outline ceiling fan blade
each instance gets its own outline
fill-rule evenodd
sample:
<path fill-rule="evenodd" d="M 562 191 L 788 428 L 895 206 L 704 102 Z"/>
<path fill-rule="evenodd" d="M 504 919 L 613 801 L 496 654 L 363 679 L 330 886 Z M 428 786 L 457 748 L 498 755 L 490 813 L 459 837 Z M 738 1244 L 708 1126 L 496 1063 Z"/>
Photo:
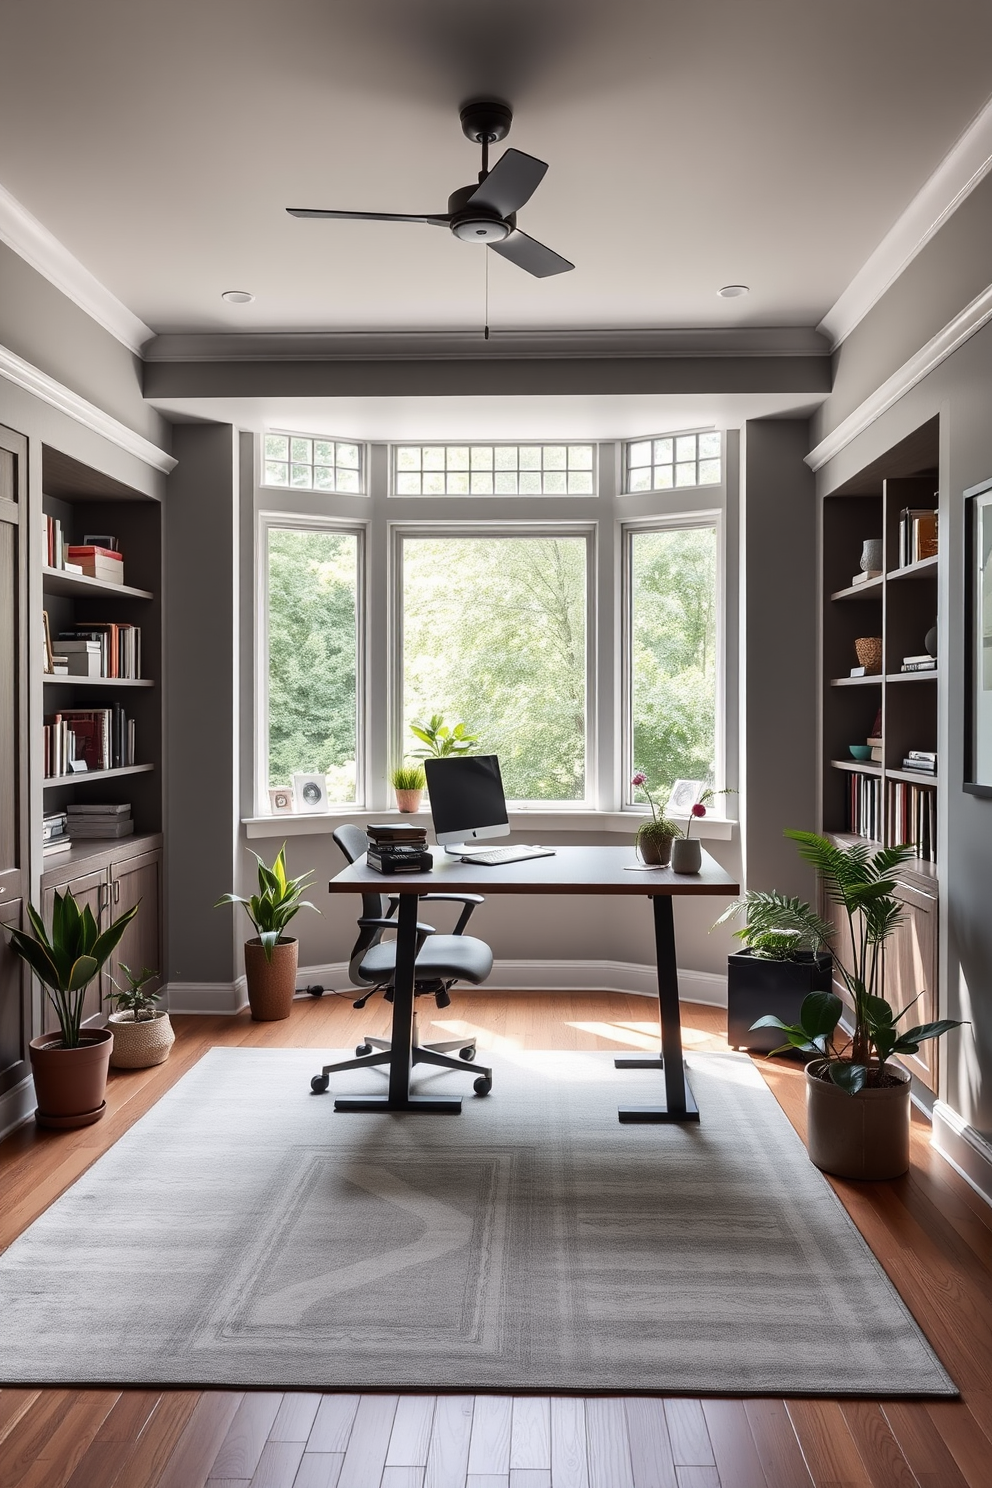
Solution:
<path fill-rule="evenodd" d="M 528 201 L 548 170 L 548 164 L 510 147 L 503 154 L 469 199 L 466 205 L 487 207 L 495 210 L 504 218 L 515 212 Z"/>
<path fill-rule="evenodd" d="M 536 277 L 542 278 L 565 272 L 574 268 L 573 264 L 519 230 L 515 230 L 503 241 L 490 243 L 489 248 Z"/>
<path fill-rule="evenodd" d="M 448 226 L 450 218 L 446 215 L 434 214 L 417 215 L 413 214 L 398 214 L 371 212 L 293 208 L 286 208 L 287 213 L 298 218 L 358 220 L 379 221 L 419 222 L 433 225 Z"/>

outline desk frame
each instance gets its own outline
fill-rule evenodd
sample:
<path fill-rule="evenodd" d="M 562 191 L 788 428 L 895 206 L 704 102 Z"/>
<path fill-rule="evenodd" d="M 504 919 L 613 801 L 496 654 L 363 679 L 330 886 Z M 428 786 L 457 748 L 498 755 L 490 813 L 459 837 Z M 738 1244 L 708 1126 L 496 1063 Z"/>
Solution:
<path fill-rule="evenodd" d="M 392 1007 L 392 1050 L 386 1095 L 335 1098 L 334 1109 L 343 1112 L 389 1111 L 459 1114 L 461 1097 L 417 1096 L 411 1092 L 414 973 L 419 896 L 432 892 L 641 895 L 652 899 L 657 970 L 661 1044 L 660 1057 L 617 1057 L 616 1068 L 654 1068 L 664 1073 L 664 1099 L 650 1106 L 620 1107 L 619 1120 L 625 1123 L 698 1122 L 699 1110 L 685 1074 L 682 1045 L 673 903 L 675 895 L 708 895 L 729 898 L 739 894 L 739 886 L 704 852 L 701 873 L 677 876 L 670 868 L 629 872 L 636 860 L 632 848 L 565 848 L 557 849 L 555 856 L 492 867 L 460 863 L 456 858 L 440 860 L 432 873 L 384 877 L 361 863 L 352 864 L 329 882 L 329 892 L 394 892 L 398 894 L 396 971 Z"/>

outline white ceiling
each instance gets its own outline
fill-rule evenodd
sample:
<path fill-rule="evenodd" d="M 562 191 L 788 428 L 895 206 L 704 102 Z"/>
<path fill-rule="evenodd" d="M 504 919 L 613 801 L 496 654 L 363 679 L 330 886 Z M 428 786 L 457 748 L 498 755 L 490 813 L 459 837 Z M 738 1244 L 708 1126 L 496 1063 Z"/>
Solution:
<path fill-rule="evenodd" d="M 449 192 L 475 179 L 479 153 L 459 132 L 458 106 L 482 94 L 504 98 L 516 111 L 509 143 L 551 163 L 547 177 L 519 218 L 524 230 L 577 262 L 575 272 L 539 282 L 490 253 L 490 320 L 502 328 L 811 326 L 818 323 L 992 92 L 992 6 L 971 0 L 752 0 L 222 0 L 35 0 L 3 7 L 5 75 L 0 93 L 0 182 L 109 289 L 155 331 L 468 329 L 482 320 L 484 250 L 425 225 L 299 222 L 284 214 L 287 204 L 413 212 L 444 210 Z M 255 304 L 229 308 L 219 297 L 229 287 L 254 291 Z M 750 284 L 750 297 L 724 302 L 715 292 L 728 281 Z"/>

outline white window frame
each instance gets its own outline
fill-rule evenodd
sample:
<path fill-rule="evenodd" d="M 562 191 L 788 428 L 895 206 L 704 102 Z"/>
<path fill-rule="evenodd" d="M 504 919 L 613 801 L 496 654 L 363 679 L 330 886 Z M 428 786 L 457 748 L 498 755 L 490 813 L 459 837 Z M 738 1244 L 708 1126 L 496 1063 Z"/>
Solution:
<path fill-rule="evenodd" d="M 363 808 L 368 799 L 368 763 L 367 752 L 369 698 L 367 653 L 368 621 L 368 524 L 316 513 L 300 513 L 268 509 L 258 512 L 256 530 L 256 640 L 255 693 L 256 697 L 255 760 L 255 809 L 259 816 L 270 816 L 268 792 L 269 754 L 269 533 L 272 529 L 325 532 L 356 537 L 356 766 L 355 801 L 329 803 L 340 812 Z"/>
<path fill-rule="evenodd" d="M 320 499 L 342 497 L 367 499 L 369 492 L 369 449 L 367 441 L 351 438 L 342 434 L 314 434 L 300 430 L 291 431 L 279 428 L 267 428 L 260 434 L 257 445 L 258 485 L 260 489 L 270 492 L 276 492 L 300 499 L 308 496 Z M 357 447 L 359 454 L 359 490 L 355 492 L 327 491 L 314 487 L 270 484 L 265 481 L 266 458 L 264 444 L 266 436 L 292 439 L 305 439 L 315 443 L 351 444 Z M 312 460 L 308 463 L 312 469 L 316 468 Z M 298 463 L 290 459 L 289 464 Z"/>
<path fill-rule="evenodd" d="M 546 438 L 526 440 L 399 440 L 389 444 L 389 494 L 393 499 L 423 501 L 430 500 L 515 503 L 536 500 L 563 501 L 588 501 L 596 498 L 599 492 L 599 448 L 596 440 L 555 440 Z M 490 449 L 557 448 L 590 447 L 592 451 L 591 477 L 592 491 L 584 493 L 569 492 L 557 493 L 546 492 L 518 494 L 496 493 L 398 493 L 397 485 L 398 468 L 397 463 L 398 451 L 402 448 L 431 448 L 442 449 L 475 447 Z"/>
<path fill-rule="evenodd" d="M 725 433 L 712 427 L 701 427 L 642 436 L 624 440 L 620 448 L 620 495 L 625 496 L 642 496 L 649 495 L 668 499 L 675 498 L 681 500 L 685 493 L 700 491 L 710 493 L 724 490 L 726 479 L 726 440 Z M 664 487 L 653 487 L 645 491 L 632 491 L 629 486 L 630 468 L 629 459 L 631 446 L 653 442 L 662 439 L 671 439 L 674 445 L 679 438 L 693 437 L 697 441 L 695 463 L 698 475 L 699 462 L 698 440 L 701 436 L 717 434 L 720 439 L 720 453 L 718 457 L 704 457 L 708 459 L 718 458 L 720 462 L 720 481 L 703 484 L 695 483 L 691 485 Z M 679 462 L 675 459 L 676 445 L 672 463 L 673 478 Z"/>
<path fill-rule="evenodd" d="M 409 753 L 409 741 L 404 738 L 406 721 L 403 716 L 403 544 L 406 539 L 485 538 L 583 538 L 586 543 L 585 706 L 585 752 L 584 795 L 581 801 L 507 801 L 512 809 L 571 812 L 596 809 L 598 768 L 596 719 L 598 715 L 598 682 L 595 663 L 598 617 L 596 578 L 598 563 L 598 524 L 592 521 L 478 521 L 453 519 L 428 521 L 396 520 L 388 522 L 390 597 L 388 630 L 389 652 L 387 716 L 390 758 L 398 759 Z M 470 496 L 457 499 L 473 502 L 479 498 Z M 517 502 L 517 497 L 499 498 Z M 424 499 L 410 496 L 411 502 Z"/>

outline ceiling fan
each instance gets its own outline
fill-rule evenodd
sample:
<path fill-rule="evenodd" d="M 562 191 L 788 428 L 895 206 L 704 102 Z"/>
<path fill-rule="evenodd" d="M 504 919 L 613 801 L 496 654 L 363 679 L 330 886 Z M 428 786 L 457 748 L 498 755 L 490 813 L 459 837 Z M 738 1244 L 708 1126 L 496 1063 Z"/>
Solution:
<path fill-rule="evenodd" d="M 446 214 L 408 214 L 300 208 L 286 208 L 291 216 L 302 218 L 414 222 L 446 227 L 462 241 L 485 243 L 493 251 L 539 279 L 571 270 L 575 265 L 516 228 L 516 213 L 530 198 L 549 168 L 546 163 L 510 147 L 489 170 L 488 159 L 490 145 L 507 137 L 512 120 L 512 110 L 503 103 L 486 101 L 467 104 L 460 112 L 461 128 L 468 139 L 482 145 L 482 166 L 477 184 L 460 188 L 450 195 Z"/>

